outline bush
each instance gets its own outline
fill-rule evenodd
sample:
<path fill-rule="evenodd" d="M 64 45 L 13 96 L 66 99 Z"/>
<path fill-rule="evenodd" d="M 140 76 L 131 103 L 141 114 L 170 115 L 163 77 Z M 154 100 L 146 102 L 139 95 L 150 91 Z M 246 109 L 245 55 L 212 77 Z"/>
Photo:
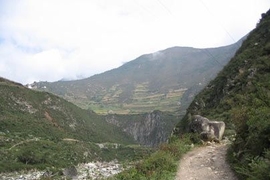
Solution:
<path fill-rule="evenodd" d="M 235 170 L 239 175 L 239 179 L 246 179 L 253 180 L 257 179 L 261 180 L 266 179 L 270 179 L 270 175 L 269 171 L 270 167 L 270 123 L 269 119 L 270 117 L 270 111 L 268 107 L 255 108 L 245 109 L 245 113 L 238 111 L 237 115 L 233 116 L 236 126 L 237 130 L 237 134 L 235 142 L 233 144 L 231 151 L 229 152 L 232 165 Z"/>
<path fill-rule="evenodd" d="M 240 163 L 238 162 L 237 166 L 234 167 L 239 176 L 239 179 L 256 180 L 265 180 L 270 179 L 270 170 L 269 172 L 270 166 L 270 152 L 268 149 L 265 153 L 265 157 L 259 156 L 253 157 L 245 157 L 245 163 Z"/>
<path fill-rule="evenodd" d="M 27 151 L 23 151 L 19 156 L 18 154 L 18 160 L 23 163 L 26 164 L 34 164 L 45 163 L 46 159 L 45 161 L 45 158 L 39 157 L 35 152 L 30 150 L 25 150 Z"/>
<path fill-rule="evenodd" d="M 167 143 L 160 145 L 159 149 L 149 157 L 135 165 L 136 166 L 122 172 L 114 177 L 112 178 L 114 179 L 127 180 L 125 179 L 136 180 L 156 180 L 161 179 L 159 180 L 164 180 L 168 179 L 169 180 L 174 179 L 177 169 L 177 165 L 179 160 L 183 154 L 190 150 L 192 142 L 192 139 L 197 138 L 192 134 L 184 134 L 180 139 L 173 136 L 170 140 L 170 143 L 166 144 Z"/>

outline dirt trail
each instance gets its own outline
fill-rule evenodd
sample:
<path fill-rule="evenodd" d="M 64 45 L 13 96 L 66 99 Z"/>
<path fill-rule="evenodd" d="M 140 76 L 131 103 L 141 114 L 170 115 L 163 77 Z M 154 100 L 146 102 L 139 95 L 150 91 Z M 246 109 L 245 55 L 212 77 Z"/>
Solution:
<path fill-rule="evenodd" d="M 184 155 L 180 162 L 175 180 L 237 180 L 236 176 L 234 175 L 226 161 L 226 157 L 227 145 L 225 144 L 216 144 L 214 143 L 207 146 L 197 148 Z"/>

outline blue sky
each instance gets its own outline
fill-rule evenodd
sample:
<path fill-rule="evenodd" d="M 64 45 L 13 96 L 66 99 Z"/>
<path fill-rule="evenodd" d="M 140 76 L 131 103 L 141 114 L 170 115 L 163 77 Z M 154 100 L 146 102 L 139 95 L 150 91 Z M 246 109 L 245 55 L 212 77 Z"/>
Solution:
<path fill-rule="evenodd" d="M 262 14 L 270 8 L 270 0 L 150 0 L 35 0 L 0 0 L 0 76 L 25 84 L 35 81 L 56 81 L 62 79 L 74 79 L 91 76 L 119 66 L 123 63 L 132 60 L 145 53 L 153 53 L 166 48 L 176 46 L 187 46 L 200 48 L 224 46 L 233 43 L 254 29 Z"/>

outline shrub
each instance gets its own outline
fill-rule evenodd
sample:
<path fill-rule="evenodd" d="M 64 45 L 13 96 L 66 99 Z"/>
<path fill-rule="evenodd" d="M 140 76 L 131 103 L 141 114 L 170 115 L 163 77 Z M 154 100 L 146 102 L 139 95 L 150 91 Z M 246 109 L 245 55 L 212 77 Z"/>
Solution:
<path fill-rule="evenodd" d="M 261 107 L 255 109 L 251 108 L 245 110 L 245 113 L 238 111 L 237 115 L 233 116 L 236 126 L 237 130 L 237 134 L 235 142 L 233 144 L 232 149 L 229 153 L 231 157 L 230 156 L 230 161 L 233 167 L 239 175 L 240 179 L 247 179 L 251 180 L 260 179 L 270 179 L 269 168 L 270 170 L 270 120 L 269 122 L 270 115 L 270 111 L 268 107 Z"/>
<path fill-rule="evenodd" d="M 45 163 L 45 159 L 41 157 L 38 156 L 35 152 L 30 150 L 25 150 L 27 151 L 23 151 L 18 157 L 18 160 L 23 163 L 26 164 L 34 164 Z"/>
<path fill-rule="evenodd" d="M 127 170 L 122 172 L 114 177 L 112 178 L 114 179 L 127 180 L 125 179 L 136 180 L 156 180 L 161 179 L 159 180 L 164 180 L 168 179 L 169 180 L 174 179 L 177 168 L 178 161 L 184 153 L 190 150 L 193 138 L 197 138 L 192 134 L 185 134 L 180 138 L 172 137 L 169 144 L 165 143 L 161 145 L 157 151 L 144 160 L 138 163 L 133 167 Z"/>

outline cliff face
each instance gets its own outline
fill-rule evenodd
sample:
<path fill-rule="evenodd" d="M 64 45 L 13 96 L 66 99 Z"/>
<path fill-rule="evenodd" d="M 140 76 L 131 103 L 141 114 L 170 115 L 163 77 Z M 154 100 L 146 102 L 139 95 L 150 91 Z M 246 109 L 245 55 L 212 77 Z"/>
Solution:
<path fill-rule="evenodd" d="M 106 121 L 117 126 L 122 128 L 124 132 L 125 132 L 133 137 L 135 141 L 142 145 L 153 147 L 157 146 L 161 143 L 166 142 L 168 137 L 169 137 L 171 130 L 174 126 L 175 124 L 178 120 L 176 116 L 173 116 L 160 111 L 153 111 L 153 112 L 140 115 L 110 115 L 106 116 Z"/>
<path fill-rule="evenodd" d="M 168 136 L 164 129 L 165 123 L 159 113 L 154 113 L 154 112 L 146 115 L 144 121 L 138 122 L 134 122 L 129 126 L 124 128 L 124 131 L 133 136 L 135 140 L 141 144 L 150 146 L 154 146 L 157 145 L 162 142 L 165 142 Z"/>

